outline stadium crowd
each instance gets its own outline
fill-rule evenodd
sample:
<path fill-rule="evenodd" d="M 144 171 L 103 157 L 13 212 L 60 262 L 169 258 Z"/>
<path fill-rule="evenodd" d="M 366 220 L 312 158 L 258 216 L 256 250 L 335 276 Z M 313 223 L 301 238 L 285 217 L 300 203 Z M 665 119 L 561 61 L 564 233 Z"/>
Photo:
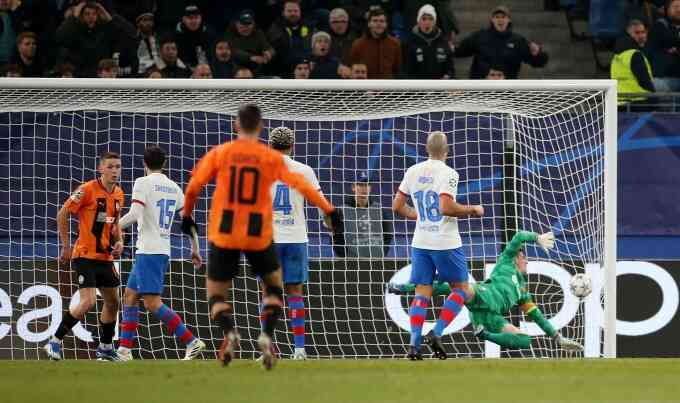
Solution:
<path fill-rule="evenodd" d="M 175 1 L 132 0 L 0 0 L 0 67 L 5 77 L 83 77 L 214 78 L 381 79 L 397 78 L 440 79 L 464 78 L 455 72 L 455 57 L 474 57 L 470 78 L 517 78 L 522 62 L 540 68 L 548 63 L 548 56 L 541 46 L 512 31 L 511 12 L 507 7 L 499 6 L 490 11 L 489 26 L 459 39 L 460 30 L 449 0 L 278 0 L 213 2 L 205 0 Z"/>

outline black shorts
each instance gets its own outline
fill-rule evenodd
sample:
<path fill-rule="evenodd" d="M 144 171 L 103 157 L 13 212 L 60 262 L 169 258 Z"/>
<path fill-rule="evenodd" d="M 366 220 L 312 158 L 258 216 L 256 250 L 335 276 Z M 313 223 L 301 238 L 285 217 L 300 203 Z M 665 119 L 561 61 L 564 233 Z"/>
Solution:
<path fill-rule="evenodd" d="M 243 251 L 236 249 L 226 249 L 220 248 L 211 243 L 208 258 L 208 278 L 217 281 L 225 281 L 232 280 L 239 272 L 239 267 L 241 252 L 245 254 L 247 260 L 251 267 L 251 273 L 259 277 L 263 277 L 279 269 L 279 265 L 273 244 L 260 251 Z"/>
<path fill-rule="evenodd" d="M 118 274 L 114 267 L 113 262 L 96 260 L 83 258 L 76 258 L 71 261 L 71 265 L 77 276 L 76 280 L 78 284 L 79 288 L 114 288 L 120 286 L 120 279 Z"/>

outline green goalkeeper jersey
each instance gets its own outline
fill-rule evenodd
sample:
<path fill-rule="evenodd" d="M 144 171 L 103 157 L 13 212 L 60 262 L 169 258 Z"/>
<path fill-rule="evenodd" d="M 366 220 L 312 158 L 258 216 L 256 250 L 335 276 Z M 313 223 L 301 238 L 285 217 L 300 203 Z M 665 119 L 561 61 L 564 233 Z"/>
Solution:
<path fill-rule="evenodd" d="M 483 282 L 476 284 L 474 288 L 477 296 L 488 310 L 500 314 L 505 314 L 514 306 L 520 304 L 520 305 L 531 301 L 531 296 L 527 291 L 525 275 L 519 272 L 515 264 L 515 259 L 524 242 L 533 241 L 537 241 L 537 234 L 531 232 L 519 231 L 515 235 L 499 257 L 490 277 Z M 481 307 L 480 304 L 473 301 L 471 308 Z"/>

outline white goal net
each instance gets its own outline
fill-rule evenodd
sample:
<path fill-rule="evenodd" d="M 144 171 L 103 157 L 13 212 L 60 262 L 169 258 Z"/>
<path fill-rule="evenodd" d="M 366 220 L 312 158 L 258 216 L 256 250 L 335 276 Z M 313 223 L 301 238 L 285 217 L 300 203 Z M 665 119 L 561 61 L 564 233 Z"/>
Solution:
<path fill-rule="evenodd" d="M 54 331 L 77 290 L 70 268 L 59 264 L 56 213 L 71 192 L 82 182 L 95 178 L 97 156 L 106 150 L 121 153 L 123 166 L 121 182 L 128 204 L 134 180 L 143 175 L 142 158 L 146 146 L 158 144 L 168 152 L 167 175 L 185 188 L 195 163 L 213 146 L 233 138 L 233 118 L 238 106 L 249 101 L 259 104 L 266 119 L 263 140 L 271 128 L 284 125 L 295 130 L 294 158 L 314 168 L 326 196 L 345 211 L 347 233 L 341 246 L 321 226 L 317 209 L 308 207 L 310 279 L 305 288 L 307 354 L 313 358 L 402 357 L 409 341 L 407 309 L 413 295 L 387 287 L 407 282 L 412 224 L 391 214 L 391 201 L 407 167 L 426 159 L 425 140 L 429 131 L 442 130 L 451 144 L 447 163 L 460 173 L 458 202 L 484 205 L 486 216 L 458 221 L 472 277 L 476 282 L 484 279 L 504 245 L 517 229 L 556 233 L 557 247 L 548 254 L 528 245 L 530 289 L 540 309 L 564 335 L 586 344 L 586 356 L 612 356 L 612 312 L 616 296 L 607 277 L 614 250 L 615 185 L 615 120 L 611 120 L 610 81 L 558 83 L 552 82 L 338 82 L 139 80 L 14 80 L 0 81 L 0 358 L 31 359 L 40 357 L 40 348 Z M 211 359 L 222 335 L 208 318 L 204 273 L 195 271 L 188 262 L 190 246 L 176 224 L 164 298 L 195 334 L 209 343 L 209 352 L 203 356 Z M 569 357 L 518 311 L 508 312 L 508 319 L 534 337 L 530 350 L 507 351 L 475 339 L 466 310 L 445 330 L 445 348 L 455 357 Z M 257 281 L 244 269 L 231 296 L 241 338 L 241 358 L 254 358 L 259 327 Z M 185 348 L 151 314 L 142 313 L 135 355 L 144 358 L 178 358 Z M 66 359 L 95 357 L 98 307 L 64 339 Z M 594 293 L 581 302 L 568 291 L 569 278 L 577 272 L 588 272 L 594 280 Z M 275 341 L 284 358 L 293 351 L 293 337 L 288 319 L 277 328 Z M 212 184 L 202 194 L 195 211 L 206 258 L 205 227 Z M 134 238 L 127 240 L 124 257 L 118 263 L 124 285 L 134 257 Z M 370 184 L 369 208 L 356 207 L 355 182 Z M 423 332 L 432 327 L 445 296 L 434 297 Z M 78 227 L 72 222 L 73 239 Z"/>

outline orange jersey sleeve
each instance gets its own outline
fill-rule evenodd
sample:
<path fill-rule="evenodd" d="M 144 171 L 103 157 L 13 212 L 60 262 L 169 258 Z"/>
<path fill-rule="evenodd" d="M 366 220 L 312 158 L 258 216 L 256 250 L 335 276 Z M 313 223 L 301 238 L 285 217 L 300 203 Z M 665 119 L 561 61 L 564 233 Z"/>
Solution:
<path fill-rule="evenodd" d="M 302 174 L 290 172 L 285 163 L 281 159 L 281 163 L 277 169 L 278 176 L 277 178 L 297 190 L 308 200 L 316 206 L 323 210 L 326 213 L 331 213 L 335 209 L 322 194 L 306 180 Z"/>
<path fill-rule="evenodd" d="M 122 190 L 116 185 L 112 192 L 108 192 L 98 180 L 92 180 L 80 186 L 66 201 L 65 206 L 71 213 L 77 215 L 78 221 L 78 237 L 73 249 L 72 258 L 81 257 L 96 260 L 112 261 L 111 246 L 112 232 L 119 218 L 124 202 L 124 196 Z"/>

